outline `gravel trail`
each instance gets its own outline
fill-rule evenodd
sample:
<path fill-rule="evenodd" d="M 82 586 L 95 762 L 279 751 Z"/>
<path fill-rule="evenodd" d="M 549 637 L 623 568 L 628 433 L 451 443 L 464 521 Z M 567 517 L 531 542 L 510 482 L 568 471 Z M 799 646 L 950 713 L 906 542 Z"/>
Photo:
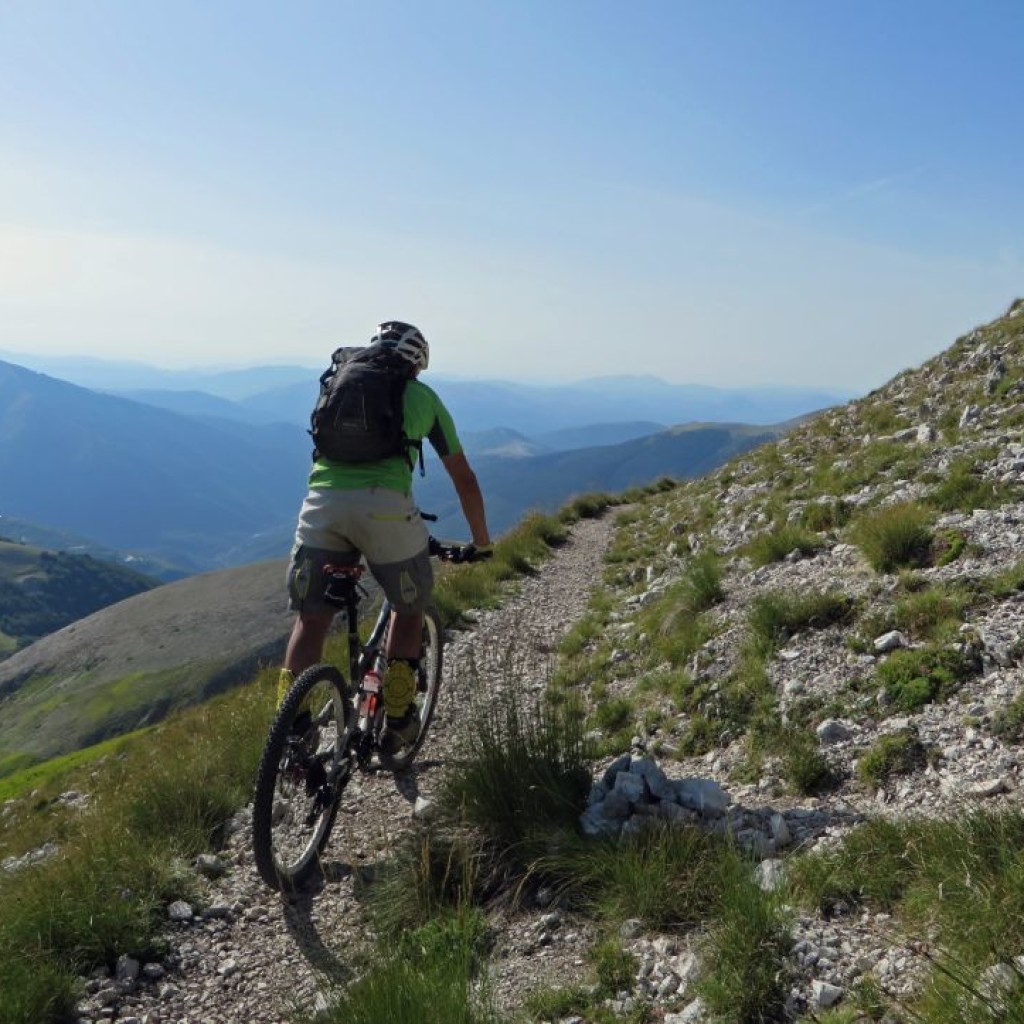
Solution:
<path fill-rule="evenodd" d="M 239 814 L 226 849 L 220 854 L 228 873 L 210 884 L 205 908 L 190 921 L 170 925 L 171 952 L 161 965 L 147 965 L 133 990 L 101 1007 L 103 983 L 80 1007 L 80 1020 L 146 1024 L 269 1024 L 288 1021 L 295 1009 L 315 1009 L 323 991 L 351 976 L 353 947 L 365 941 L 367 923 L 352 886 L 359 867 L 373 862 L 411 827 L 416 796 L 430 796 L 452 751 L 456 724 L 468 713 L 470 698 L 511 684 L 535 695 L 542 691 L 555 661 L 555 649 L 566 632 L 584 613 L 593 585 L 599 580 L 603 555 L 614 531 L 613 516 L 579 521 L 572 529 L 570 539 L 498 610 L 481 613 L 472 632 L 458 633 L 445 647 L 445 686 L 430 736 L 412 770 L 400 779 L 385 773 L 357 776 L 347 788 L 339 818 L 325 852 L 325 880 L 321 890 L 293 903 L 268 890 L 259 880 L 252 862 L 248 808 Z M 514 995 L 505 990 L 505 1003 Z"/>

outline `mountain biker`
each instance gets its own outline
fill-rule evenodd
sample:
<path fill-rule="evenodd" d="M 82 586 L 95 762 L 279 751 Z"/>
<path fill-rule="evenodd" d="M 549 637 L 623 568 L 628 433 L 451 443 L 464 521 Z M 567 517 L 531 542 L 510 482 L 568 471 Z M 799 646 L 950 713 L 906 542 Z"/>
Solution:
<path fill-rule="evenodd" d="M 288 573 L 289 608 L 298 613 L 287 646 L 277 694 L 281 701 L 297 674 L 322 660 L 324 644 L 335 613 L 323 597 L 323 565 L 355 565 L 362 555 L 394 609 L 387 641 L 383 695 L 386 717 L 382 745 L 393 750 L 415 738 L 419 730 L 415 700 L 417 672 L 422 644 L 422 615 L 434 586 L 428 551 L 428 533 L 411 496 L 413 461 L 399 455 L 373 462 L 334 462 L 315 453 L 308 493 L 300 510 Z M 369 345 L 389 348 L 404 360 L 397 365 L 409 371 L 403 399 L 403 432 L 412 442 L 429 441 L 452 480 L 476 550 L 491 547 L 481 489 L 459 441 L 452 417 L 434 391 L 417 379 L 429 363 L 429 345 L 418 328 L 400 321 L 381 322 Z"/>

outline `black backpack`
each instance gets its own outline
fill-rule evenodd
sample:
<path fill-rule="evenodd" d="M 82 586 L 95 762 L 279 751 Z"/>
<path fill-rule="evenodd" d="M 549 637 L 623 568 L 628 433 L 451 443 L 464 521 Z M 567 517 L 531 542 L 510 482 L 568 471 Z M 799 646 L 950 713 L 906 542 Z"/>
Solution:
<path fill-rule="evenodd" d="M 405 389 L 409 379 L 409 362 L 382 345 L 364 348 L 339 348 L 332 354 L 332 365 L 320 376 L 320 393 L 312 414 L 310 433 L 315 445 L 314 457 L 319 455 L 336 462 L 359 463 L 375 462 L 401 454 L 413 467 L 414 459 L 409 450 L 419 451 L 422 472 L 422 444 L 405 435 L 403 406 Z"/>

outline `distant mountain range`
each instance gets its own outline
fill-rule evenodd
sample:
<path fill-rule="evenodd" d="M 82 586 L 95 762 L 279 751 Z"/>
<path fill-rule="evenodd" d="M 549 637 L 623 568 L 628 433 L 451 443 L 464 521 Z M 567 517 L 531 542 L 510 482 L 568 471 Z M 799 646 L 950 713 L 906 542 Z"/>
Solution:
<path fill-rule="evenodd" d="M 721 422 L 763 425 L 781 422 L 848 400 L 854 394 L 841 388 L 831 390 L 791 387 L 728 388 L 668 383 L 656 377 L 627 375 L 591 378 L 571 383 L 546 384 L 448 378 L 431 373 L 425 380 L 440 392 L 462 432 L 484 431 L 499 427 L 510 427 L 530 436 L 588 426 L 644 420 L 668 426 L 696 422 Z M 309 412 L 317 392 L 317 380 L 330 356 L 325 352 L 324 367 L 286 365 L 217 370 L 164 370 L 146 364 L 83 358 L 58 358 L 0 351 L 1 359 L 95 390 L 111 392 L 184 414 L 218 416 L 250 422 L 282 422 L 308 425 Z M 610 437 L 589 443 L 613 443 Z"/>
<path fill-rule="evenodd" d="M 248 561 L 246 549 L 253 537 L 291 522 L 304 489 L 310 442 L 300 431 L 278 425 L 245 426 L 228 420 L 204 421 L 92 391 L 0 361 L 0 514 L 73 532 L 108 547 L 164 559 L 188 571 Z"/>
<path fill-rule="evenodd" d="M 142 565 L 162 578 L 286 555 L 306 481 L 311 443 L 305 431 L 319 371 L 294 366 L 211 372 L 160 371 L 142 364 L 111 364 L 98 360 L 33 360 L 103 388 L 95 391 L 10 362 L 0 362 L 0 534 L 6 522 L 15 526 L 14 539 L 50 545 L 57 536 L 67 537 L 78 551 Z M 763 417 L 781 422 L 837 400 L 837 396 L 805 391 L 730 391 L 673 385 L 651 378 L 619 378 L 549 386 L 497 382 L 433 381 L 451 409 L 485 491 L 492 528 L 500 533 L 531 508 L 553 509 L 573 495 L 589 490 L 617 490 L 664 475 L 687 477 L 707 471 L 737 452 L 778 433 Z M 437 529 L 458 537 L 465 531 L 452 487 L 437 463 L 415 487 L 420 506 L 443 515 Z"/>

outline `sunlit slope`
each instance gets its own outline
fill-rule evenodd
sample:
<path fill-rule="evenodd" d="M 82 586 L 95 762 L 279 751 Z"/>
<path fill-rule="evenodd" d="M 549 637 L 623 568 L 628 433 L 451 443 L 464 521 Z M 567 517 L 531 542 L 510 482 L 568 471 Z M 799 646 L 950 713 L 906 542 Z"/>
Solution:
<path fill-rule="evenodd" d="M 280 560 L 191 577 L 121 601 L 40 640 L 0 664 L 0 772 L 65 753 L 161 718 L 171 709 L 191 704 L 250 677 L 257 664 L 279 661 L 290 625 L 284 588 L 285 562 Z"/>

